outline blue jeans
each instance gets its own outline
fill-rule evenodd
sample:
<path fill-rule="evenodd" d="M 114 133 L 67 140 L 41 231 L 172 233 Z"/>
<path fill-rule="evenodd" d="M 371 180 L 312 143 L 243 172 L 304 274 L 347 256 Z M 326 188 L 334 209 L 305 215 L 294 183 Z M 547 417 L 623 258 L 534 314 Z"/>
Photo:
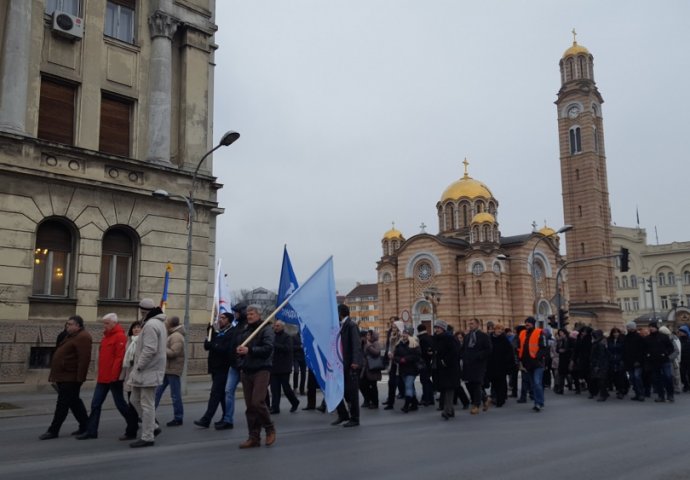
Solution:
<path fill-rule="evenodd" d="M 653 378 L 654 388 L 658 396 L 663 399 L 664 397 L 671 399 L 674 397 L 673 380 L 673 369 L 671 361 L 668 361 L 653 367 Z"/>
<path fill-rule="evenodd" d="M 91 410 L 86 433 L 97 436 L 102 406 L 107 397 L 108 391 L 112 392 L 113 400 L 117 409 L 124 418 L 127 419 L 128 411 L 128 402 L 124 399 L 123 390 L 123 381 L 118 381 L 111 383 L 97 383 L 93 395 L 91 405 Z"/>
<path fill-rule="evenodd" d="M 235 404 L 235 394 L 237 386 L 240 381 L 240 374 L 239 370 L 233 367 L 229 367 L 225 389 L 225 414 L 222 420 L 227 423 L 233 424 Z"/>
<path fill-rule="evenodd" d="M 405 397 L 415 397 L 416 395 L 415 388 L 415 384 L 414 384 L 416 376 L 414 375 L 403 375 L 403 380 L 405 388 Z"/>
<path fill-rule="evenodd" d="M 544 367 L 538 367 L 534 369 L 527 372 L 530 378 L 530 383 L 532 390 L 534 401 L 535 406 L 544 407 L 544 394 L 543 379 Z"/>
<path fill-rule="evenodd" d="M 628 374 L 630 382 L 632 385 L 633 391 L 636 397 L 640 398 L 644 398 L 645 394 L 644 389 L 642 374 L 642 367 L 638 366 L 632 368 L 628 370 Z"/>
<path fill-rule="evenodd" d="M 163 384 L 157 388 L 155 396 L 155 405 L 157 409 L 161 398 L 166 388 L 170 385 L 170 393 L 173 407 L 174 419 L 182 422 L 184 413 L 181 392 L 181 388 L 180 375 L 165 374 Z"/>

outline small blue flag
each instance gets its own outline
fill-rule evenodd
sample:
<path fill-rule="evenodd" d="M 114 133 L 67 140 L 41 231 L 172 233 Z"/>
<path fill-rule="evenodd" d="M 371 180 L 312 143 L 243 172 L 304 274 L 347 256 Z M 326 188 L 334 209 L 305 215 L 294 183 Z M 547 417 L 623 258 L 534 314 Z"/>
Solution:
<path fill-rule="evenodd" d="M 281 305 L 299 286 L 290 261 L 286 246 L 285 245 L 283 259 L 276 306 Z M 276 318 L 290 324 L 299 325 L 299 320 L 295 311 L 290 306 L 285 306 L 281 311 L 276 314 Z"/>

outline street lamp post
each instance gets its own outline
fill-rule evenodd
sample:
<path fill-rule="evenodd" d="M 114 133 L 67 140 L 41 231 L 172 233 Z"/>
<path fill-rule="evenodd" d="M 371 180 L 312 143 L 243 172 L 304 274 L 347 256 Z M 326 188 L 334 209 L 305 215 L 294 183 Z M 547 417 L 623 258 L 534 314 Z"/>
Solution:
<path fill-rule="evenodd" d="M 432 328 L 437 316 L 437 304 L 440 303 L 441 293 L 437 287 L 431 287 L 428 288 L 423 291 L 424 297 L 426 300 L 430 302 L 432 309 Z"/>
<path fill-rule="evenodd" d="M 158 189 L 151 193 L 153 197 L 160 198 L 180 199 L 185 202 L 188 209 L 187 263 L 186 268 L 185 299 L 184 314 L 183 325 L 187 333 L 184 337 L 185 352 L 182 379 L 182 391 L 186 393 L 186 385 L 188 364 L 190 316 L 190 303 L 192 256 L 193 222 L 195 218 L 194 195 L 195 188 L 198 172 L 201 165 L 207 157 L 221 147 L 230 145 L 240 137 L 240 133 L 233 131 L 229 131 L 222 136 L 220 142 L 213 148 L 204 154 L 197 164 L 192 176 L 192 181 L 188 195 L 186 196 L 175 194 L 171 194 L 164 190 Z"/>
<path fill-rule="evenodd" d="M 537 247 L 541 241 L 554 235 L 564 233 L 573 229 L 573 226 L 566 224 L 553 233 L 552 234 L 543 236 L 538 239 L 533 248 L 531 258 L 531 271 L 533 283 L 534 304 L 535 318 L 539 319 L 538 318 L 539 313 L 538 308 L 537 282 L 536 273 L 536 260 L 535 256 Z"/>

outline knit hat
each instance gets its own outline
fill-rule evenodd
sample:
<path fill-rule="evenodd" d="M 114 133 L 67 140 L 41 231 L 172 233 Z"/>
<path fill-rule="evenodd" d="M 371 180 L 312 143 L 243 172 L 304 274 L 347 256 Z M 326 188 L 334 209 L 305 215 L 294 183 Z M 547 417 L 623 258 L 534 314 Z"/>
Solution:
<path fill-rule="evenodd" d="M 448 327 L 448 325 L 445 321 L 441 320 L 436 320 L 434 326 L 434 327 L 438 327 L 444 329 L 442 330 L 447 331 Z"/>
<path fill-rule="evenodd" d="M 665 326 L 663 326 L 659 328 L 659 332 L 664 334 L 668 336 L 672 335 L 671 334 L 671 331 Z"/>
<path fill-rule="evenodd" d="M 140 302 L 138 307 L 142 310 L 152 310 L 156 306 L 151 298 L 143 298 Z"/>
<path fill-rule="evenodd" d="M 637 328 L 637 324 L 633 321 L 631 321 L 626 324 L 626 328 L 629 330 L 636 330 Z"/>
<path fill-rule="evenodd" d="M 683 332 L 687 335 L 690 336 L 690 327 L 689 327 L 686 325 L 681 325 L 683 326 L 679 327 L 679 330 Z"/>
<path fill-rule="evenodd" d="M 536 325 L 536 321 L 533 317 L 530 317 L 526 318 L 524 323 L 526 324 L 529 323 L 533 325 L 533 326 Z"/>

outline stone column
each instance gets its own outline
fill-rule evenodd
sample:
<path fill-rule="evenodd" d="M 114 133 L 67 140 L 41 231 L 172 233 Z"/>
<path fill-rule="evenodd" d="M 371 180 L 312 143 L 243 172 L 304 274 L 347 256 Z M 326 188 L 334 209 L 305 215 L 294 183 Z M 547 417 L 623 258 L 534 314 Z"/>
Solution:
<path fill-rule="evenodd" d="M 2 84 L 0 91 L 0 129 L 16 133 L 26 133 L 26 113 L 28 96 L 30 51 L 31 41 L 31 19 L 32 1 L 20 0 L 10 0 L 5 25 L 5 36 L 3 48 L 0 57 L 2 76 L 0 80 Z"/>
<path fill-rule="evenodd" d="M 172 72 L 171 68 L 172 54 L 172 37 L 178 25 L 177 20 L 164 12 L 156 11 L 149 19 L 149 26 L 152 39 L 149 82 L 150 86 L 148 125 L 148 139 L 147 160 L 162 163 L 170 163 L 171 139 L 171 94 Z"/>

